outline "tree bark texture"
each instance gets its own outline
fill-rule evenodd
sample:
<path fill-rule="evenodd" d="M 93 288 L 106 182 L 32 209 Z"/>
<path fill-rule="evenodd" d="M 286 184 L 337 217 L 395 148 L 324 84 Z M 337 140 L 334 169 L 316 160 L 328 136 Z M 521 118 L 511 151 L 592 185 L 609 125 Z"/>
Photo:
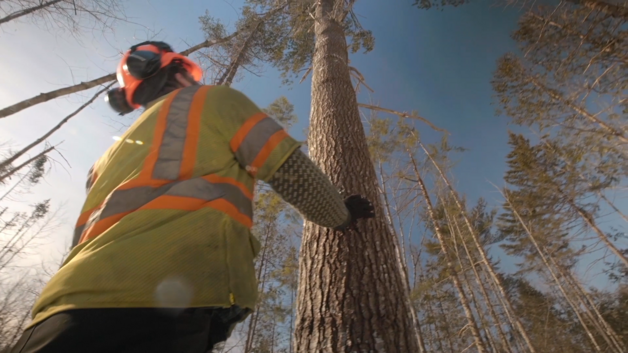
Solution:
<path fill-rule="evenodd" d="M 358 222 L 358 231 L 338 232 L 306 222 L 301 245 L 295 338 L 295 351 L 300 353 L 323 352 L 418 352 L 419 348 L 410 312 L 410 303 L 396 256 L 394 235 L 388 229 L 377 188 L 377 178 L 368 151 L 363 127 L 360 119 L 356 97 L 349 74 L 347 45 L 343 27 L 334 17 L 334 0 L 318 0 L 315 12 L 315 24 L 316 44 L 313 58 L 312 101 L 309 142 L 310 156 L 331 179 L 333 183 L 350 194 L 360 194 L 372 201 L 376 212 L 376 218 Z"/>

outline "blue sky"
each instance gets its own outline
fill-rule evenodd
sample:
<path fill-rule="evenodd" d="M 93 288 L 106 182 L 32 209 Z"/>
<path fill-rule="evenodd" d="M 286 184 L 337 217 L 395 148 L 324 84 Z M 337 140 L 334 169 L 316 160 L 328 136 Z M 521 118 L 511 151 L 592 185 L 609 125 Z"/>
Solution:
<path fill-rule="evenodd" d="M 417 110 L 419 114 L 451 133 L 450 143 L 467 149 L 455 170 L 459 190 L 467 194 L 471 201 L 482 195 L 492 204 L 499 204 L 501 199 L 489 181 L 501 186 L 507 152 L 507 118 L 495 116 L 490 81 L 497 59 L 507 51 L 516 50 L 509 35 L 516 28 L 517 10 L 491 7 L 489 1 L 480 1 L 458 8 L 448 8 L 443 11 L 421 11 L 411 6 L 412 0 L 396 1 L 359 0 L 354 8 L 365 28 L 372 30 L 376 39 L 374 52 L 352 55 L 351 62 L 364 76 L 374 93 L 362 90 L 358 101 L 367 103 L 371 100 L 385 107 L 401 111 Z M 204 40 L 197 18 L 207 10 L 230 27 L 234 24 L 241 1 L 229 0 L 194 1 L 190 0 L 169 1 L 144 0 L 130 2 L 127 15 L 142 26 L 122 23 L 113 31 L 102 33 L 86 33 L 78 44 L 74 37 L 42 30 L 28 22 L 4 25 L 0 29 L 0 46 L 6 54 L 0 56 L 0 106 L 5 106 L 45 91 L 101 76 L 114 71 L 121 51 L 156 34 L 155 39 L 169 42 L 177 51 Z M 60 251 L 67 245 L 73 225 L 83 202 L 85 176 L 92 163 L 108 148 L 123 127 L 120 118 L 101 99 L 81 113 L 50 139 L 52 143 L 64 142 L 60 148 L 71 167 L 60 158 L 46 182 L 36 189 L 36 199 L 51 198 L 57 203 L 66 202 L 63 211 L 67 224 L 55 234 L 52 247 Z M 11 140 L 15 147 L 22 146 L 42 134 L 93 94 L 93 90 L 36 106 L 0 121 L 0 141 Z M 266 68 L 259 78 L 248 74 L 234 85 L 263 108 L 283 94 L 294 104 L 300 122 L 292 130 L 297 138 L 303 139 L 302 130 L 306 127 L 310 110 L 310 80 L 291 86 L 282 86 L 278 73 L 271 68 Z M 441 137 L 425 125 L 419 125 L 425 141 L 434 142 Z M 128 124 L 130 118 L 121 118 Z"/>

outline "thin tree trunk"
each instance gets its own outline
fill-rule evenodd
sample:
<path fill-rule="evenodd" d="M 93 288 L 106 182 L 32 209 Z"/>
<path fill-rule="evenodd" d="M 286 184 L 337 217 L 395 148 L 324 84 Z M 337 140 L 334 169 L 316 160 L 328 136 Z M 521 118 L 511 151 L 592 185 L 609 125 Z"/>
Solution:
<path fill-rule="evenodd" d="M 465 313 L 466 318 L 477 348 L 479 353 L 484 353 L 488 352 L 481 338 L 481 334 L 473 316 L 472 311 L 467 298 L 462 287 L 458 274 L 452 262 L 440 227 L 437 221 L 429 195 L 419 171 L 415 160 L 411 153 L 409 153 L 417 180 L 422 193 L 424 197 L 428 213 L 433 225 L 435 234 L 440 244 L 442 253 L 446 261 L 446 265 L 456 289 L 459 295 L 459 299 Z"/>
<path fill-rule="evenodd" d="M 70 114 L 63 119 L 56 125 L 51 129 L 39 138 L 34 141 L 19 151 L 15 153 L 10 157 L 0 163 L 0 170 L 6 169 L 5 168 L 31 149 L 39 144 L 44 141 L 71 119 L 88 106 L 95 101 L 98 96 L 110 88 L 114 84 L 112 83 L 109 84 L 95 94 L 86 102 Z"/>
<path fill-rule="evenodd" d="M 616 137 L 624 143 L 628 143 L 628 137 L 626 137 L 623 131 L 609 125 L 605 122 L 583 108 L 580 107 L 574 103 L 564 98 L 553 90 L 548 88 L 526 73 L 528 77 L 528 81 L 545 93 L 555 101 L 563 104 L 593 123 L 596 124 L 605 130 L 611 135 Z"/>
<path fill-rule="evenodd" d="M 604 1 L 596 0 L 567 0 L 576 4 L 581 5 L 590 9 L 602 12 L 610 16 L 623 19 L 628 21 L 628 8 L 624 6 L 612 4 Z"/>
<path fill-rule="evenodd" d="M 572 274 L 569 270 L 556 263 L 554 259 L 550 255 L 549 259 L 558 270 L 561 275 L 566 279 L 566 282 L 570 284 L 583 299 L 579 299 L 584 307 L 589 307 L 593 313 L 589 315 L 592 322 L 597 322 L 602 335 L 609 338 L 610 342 L 607 339 L 607 343 L 617 349 L 618 353 L 626 352 L 626 349 L 622 342 L 618 337 L 617 334 L 609 324 L 605 320 L 597 308 L 596 304 L 577 279 Z"/>
<path fill-rule="evenodd" d="M 270 225 L 266 225 L 265 233 L 263 241 L 261 242 L 262 246 L 262 250 L 259 259 L 259 266 L 257 276 L 256 276 L 259 282 L 258 285 L 258 293 L 263 293 L 264 291 L 266 280 L 266 272 L 264 272 L 267 259 L 266 255 L 268 247 L 268 239 L 270 238 L 272 230 Z M 252 350 L 253 340 L 255 333 L 259 315 L 257 309 L 251 316 L 249 322 L 249 327 L 247 333 L 247 338 L 245 342 L 244 353 L 248 353 Z"/>
<path fill-rule="evenodd" d="M 573 200 L 570 200 L 570 205 L 575 209 L 578 214 L 589 227 L 595 232 L 598 237 L 624 264 L 624 265 L 628 267 L 628 259 L 608 238 L 597 226 L 593 218 L 586 214 L 584 212 Z"/>
<path fill-rule="evenodd" d="M 57 147 L 49 147 L 35 156 L 29 159 L 16 167 L 15 167 L 11 169 L 7 172 L 3 174 L 0 175 L 0 183 L 9 178 L 14 174 L 31 163 L 45 155 L 55 149 Z M 8 167 L 9 166 L 3 163 L 4 164 L 0 169 L 1 171 L 4 167 Z"/>
<path fill-rule="evenodd" d="M 445 334 L 447 338 L 446 340 L 448 345 L 449 351 L 452 353 L 456 353 L 454 349 L 454 345 L 452 341 L 452 337 L 453 335 L 450 329 L 450 323 L 448 319 L 447 313 L 445 311 L 440 296 L 437 290 L 437 304 L 436 306 L 440 312 L 440 316 L 445 323 L 444 328 L 445 326 Z M 435 321 L 435 330 L 438 331 L 438 327 Z"/>
<path fill-rule="evenodd" d="M 12 13 L 4 17 L 0 18 L 0 25 L 24 16 L 28 15 L 37 11 L 56 4 L 65 0 L 53 0 L 43 3 L 43 2 L 39 5 L 28 8 L 23 9 Z"/>
<path fill-rule="evenodd" d="M 461 272 L 464 285 L 469 293 L 470 301 L 477 314 L 478 317 L 481 324 L 481 333 L 483 329 L 487 342 L 490 347 L 492 352 L 498 352 L 497 347 L 493 339 L 490 329 L 490 322 L 486 318 L 481 307 L 481 305 L 477 298 L 473 287 L 468 277 L 467 272 L 463 269 Z M 457 245 L 454 245 L 456 257 L 462 268 L 463 266 L 463 261 L 457 248 Z M 456 235 L 452 234 L 452 239 Z M 470 265 L 473 267 L 473 264 Z"/>
<path fill-rule="evenodd" d="M 246 39 L 235 58 L 234 57 L 232 61 L 221 77 L 216 81 L 215 85 L 223 85 L 230 86 L 236 73 L 245 57 L 249 49 L 250 44 L 256 33 L 258 29 L 263 22 L 262 20 L 259 20 Z"/>
<path fill-rule="evenodd" d="M 405 256 L 405 241 L 401 247 L 399 241 L 399 236 L 396 235 L 393 218 L 387 191 L 386 182 L 382 165 L 380 161 L 379 168 L 381 178 L 382 188 L 381 194 L 383 195 L 386 215 L 389 222 L 390 232 L 395 235 L 395 246 L 400 266 L 402 270 L 403 279 L 405 284 L 405 290 L 407 293 L 409 298 L 411 293 L 408 268 Z M 415 328 L 414 329 L 417 334 L 417 340 L 419 345 L 420 353 L 427 353 L 418 316 L 410 300 L 408 301 L 409 308 Z M 404 240 L 403 227 L 400 227 L 400 238 Z"/>
<path fill-rule="evenodd" d="M 1 196 L 0 197 L 0 201 L 4 199 L 6 197 L 12 192 L 30 175 L 30 171 L 29 171 L 22 176 L 18 182 L 17 182 L 8 190 Z M 1 217 L 1 213 L 0 215 Z"/>
<path fill-rule="evenodd" d="M 468 248 L 465 240 L 463 236 L 460 228 L 455 218 L 454 217 L 453 223 L 460 236 L 461 242 L 476 279 L 476 283 L 480 289 L 481 292 L 485 300 L 488 310 L 494 321 L 497 329 L 500 340 L 505 351 L 509 353 L 512 353 L 512 350 L 504 332 L 500 321 L 499 317 L 495 311 L 489 295 L 486 290 L 482 281 L 480 275 L 477 270 L 475 262 Z"/>
<path fill-rule="evenodd" d="M 9 106 L 0 110 L 0 119 L 11 115 L 38 104 L 43 103 L 56 98 L 82 91 L 116 80 L 116 74 L 112 73 L 90 81 L 85 82 L 40 94 Z M 182 55 L 187 56 L 201 49 L 224 43 L 239 35 L 240 31 L 235 31 L 235 32 L 226 37 L 213 41 L 206 40 L 179 53 Z M 284 7 L 269 12 L 265 16 L 272 15 Z M 244 30 L 248 27 L 245 27 L 240 30 Z"/>
<path fill-rule="evenodd" d="M 396 257 L 394 236 L 388 229 L 377 188 L 377 178 L 369 154 L 349 71 L 347 45 L 343 24 L 334 17 L 335 9 L 344 5 L 333 0 L 319 0 L 315 5 L 314 17 L 315 47 L 313 57 L 312 96 L 309 143 L 310 156 L 330 178 L 332 182 L 350 194 L 360 194 L 371 200 L 377 213 L 374 219 L 358 222 L 357 230 L 341 233 L 306 222 L 302 239 L 295 339 L 295 351 L 299 353 L 321 352 L 372 351 L 392 353 L 397 352 L 418 352 L 419 347 L 410 311 L 408 294 L 405 289 L 401 268 Z"/>
<path fill-rule="evenodd" d="M 466 211 L 461 204 L 455 191 L 449 180 L 442 170 L 422 143 L 418 141 L 418 143 L 437 170 L 440 176 L 445 183 L 451 193 L 452 197 L 465 221 L 481 259 L 496 285 L 507 306 L 505 310 L 510 311 L 515 322 L 518 330 L 526 343 L 530 352 L 533 353 L 537 353 L 528 334 L 514 311 L 512 303 L 504 288 L 504 286 L 488 258 L 487 254 L 479 240 L 478 234 L 476 232 L 466 214 Z"/>
<path fill-rule="evenodd" d="M 506 200 L 513 213 L 525 231 L 528 237 L 535 247 L 539 255 L 556 284 L 558 288 L 578 318 L 587 335 L 598 352 L 602 352 L 600 347 L 595 338 L 587 326 L 578 309 L 568 296 L 558 278 L 552 269 L 546 257 L 539 246 L 531 232 L 523 220 L 505 192 L 500 191 Z"/>

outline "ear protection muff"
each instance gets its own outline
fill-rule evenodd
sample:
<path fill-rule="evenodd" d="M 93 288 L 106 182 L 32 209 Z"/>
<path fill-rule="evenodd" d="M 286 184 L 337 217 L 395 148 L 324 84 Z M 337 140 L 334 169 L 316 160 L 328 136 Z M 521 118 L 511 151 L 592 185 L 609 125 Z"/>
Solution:
<path fill-rule="evenodd" d="M 116 88 L 108 91 L 105 97 L 105 101 L 107 101 L 113 110 L 117 112 L 121 116 L 132 112 L 135 109 L 129 105 L 126 99 L 126 93 L 124 88 Z"/>
<path fill-rule="evenodd" d="M 163 52 L 174 52 L 168 44 L 161 42 L 156 42 L 148 41 L 132 46 L 130 49 L 130 53 L 126 61 L 126 69 L 128 70 L 129 74 L 138 79 L 143 80 L 153 75 L 163 66 L 161 61 Z M 150 50 L 142 50 L 142 47 L 149 45 L 158 48 L 157 52 Z"/>

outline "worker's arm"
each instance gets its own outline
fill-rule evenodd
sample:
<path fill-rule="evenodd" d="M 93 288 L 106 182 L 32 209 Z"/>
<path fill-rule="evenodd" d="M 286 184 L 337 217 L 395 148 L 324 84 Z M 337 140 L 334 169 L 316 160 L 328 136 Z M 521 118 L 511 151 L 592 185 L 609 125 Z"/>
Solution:
<path fill-rule="evenodd" d="M 338 229 L 343 229 L 349 225 L 352 219 L 343 199 L 324 173 L 300 150 L 295 150 L 267 182 L 284 200 L 294 206 L 302 215 L 306 219 L 321 226 Z"/>
<path fill-rule="evenodd" d="M 342 229 L 358 218 L 369 218 L 373 216 L 373 207 L 369 201 L 357 195 L 351 196 L 344 201 L 327 177 L 313 162 L 298 149 L 300 144 L 290 136 L 286 132 L 275 120 L 265 114 L 247 97 L 239 91 L 223 86 L 215 86 L 213 105 L 218 111 L 220 122 L 216 127 L 220 129 L 227 140 L 235 158 L 243 169 L 247 170 L 254 177 L 270 184 L 284 200 L 291 204 L 308 220 L 322 226 L 338 229 Z"/>

